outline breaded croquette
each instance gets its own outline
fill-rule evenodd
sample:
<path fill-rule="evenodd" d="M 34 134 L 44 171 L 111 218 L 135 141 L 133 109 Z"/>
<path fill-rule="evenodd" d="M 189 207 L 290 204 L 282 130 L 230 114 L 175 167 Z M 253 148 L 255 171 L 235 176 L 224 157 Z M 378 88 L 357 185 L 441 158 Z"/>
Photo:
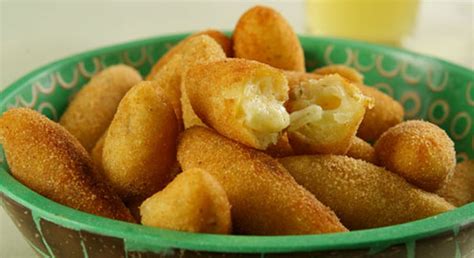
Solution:
<path fill-rule="evenodd" d="M 76 95 L 63 114 L 59 123 L 67 129 L 71 134 L 77 138 L 87 151 L 91 151 L 97 141 L 105 131 L 112 120 L 121 99 L 131 87 L 142 80 L 141 76 L 134 68 L 124 65 L 116 65 L 107 68 L 94 76 Z"/>
<path fill-rule="evenodd" d="M 376 163 L 376 160 L 375 151 L 372 145 L 371 145 L 358 137 L 356 137 L 356 136 L 352 138 L 351 144 L 346 154 L 346 156 L 348 156 L 356 159 L 360 159 L 368 162 L 374 164 Z"/>
<path fill-rule="evenodd" d="M 235 57 L 259 61 L 280 69 L 305 72 L 305 63 L 303 50 L 298 38 L 292 28 L 281 14 L 271 8 L 262 6 L 255 6 L 244 13 L 240 18 L 236 26 L 232 37 L 233 39 Z"/>
<path fill-rule="evenodd" d="M 195 168 L 184 171 L 180 174 L 162 190 L 144 201 L 140 207 L 141 221 L 143 225 L 158 227 L 182 231 L 202 233 L 227 234 L 231 233 L 231 207 L 224 190 L 217 180 L 204 170 Z"/>
<path fill-rule="evenodd" d="M 215 42 L 209 39 L 196 37 L 197 38 L 189 40 L 188 45 L 185 49 L 182 59 L 182 74 L 184 75 L 188 69 L 196 65 L 201 64 L 223 60 L 226 58 L 225 54 L 220 50 Z M 199 118 L 195 113 L 189 101 L 186 90 L 185 83 L 182 79 L 180 88 L 181 94 L 181 101 L 182 117 L 185 129 L 194 126 L 194 125 L 205 126 L 205 125 Z"/>
<path fill-rule="evenodd" d="M 221 60 L 225 59 L 225 54 L 222 49 L 216 41 L 206 35 L 200 35 L 191 38 L 183 43 L 182 47 L 179 48 L 179 52 L 176 52 L 165 65 L 159 69 L 153 78 L 157 86 L 163 89 L 173 107 L 181 128 L 182 122 L 181 93 L 182 76 L 187 70 L 187 69 L 197 64 Z M 188 106 L 183 107 L 187 113 L 186 118 L 190 117 L 191 122 L 193 116 L 192 109 L 187 108 Z M 187 104 L 185 100 L 183 104 Z"/>
<path fill-rule="evenodd" d="M 297 156 L 283 158 L 279 160 L 297 182 L 314 194 L 319 200 L 329 206 L 339 217 L 344 225 L 353 230 L 379 227 L 403 223 L 432 216 L 455 208 L 443 199 L 434 194 L 426 192 L 413 186 L 397 175 L 367 162 L 344 156 L 328 155 L 315 155 L 313 156 Z"/>
<path fill-rule="evenodd" d="M 373 108 L 367 110 L 357 132 L 357 136 L 368 142 L 374 142 L 379 138 L 381 134 L 391 127 L 392 127 L 403 121 L 404 114 L 404 110 L 401 104 L 388 95 L 374 88 L 359 84 L 358 87 L 365 96 L 373 98 L 374 101 Z"/>
<path fill-rule="evenodd" d="M 97 178 L 94 165 L 87 152 L 77 139 L 72 136 L 66 129 L 37 112 L 26 108 L 15 108 L 4 113 L 0 118 L 0 142 L 3 146 L 13 176 L 34 191 L 52 200 L 75 209 L 101 216 L 131 222 L 135 221 L 117 194 L 113 192 L 107 184 Z"/>
<path fill-rule="evenodd" d="M 115 189 L 124 200 L 139 199 L 143 200 L 163 188 L 170 179 L 171 170 L 175 162 L 176 148 L 178 132 L 178 123 L 172 108 L 161 89 L 156 87 L 152 81 L 145 81 L 134 86 L 123 98 L 111 123 L 104 141 L 102 157 L 102 162 L 105 175 Z"/>
<path fill-rule="evenodd" d="M 349 81 L 349 82 L 357 84 L 363 84 L 363 79 L 364 79 L 363 75 L 353 68 L 343 65 L 328 65 L 323 67 L 322 67 L 313 71 L 314 74 L 323 75 L 338 74 Z"/>
<path fill-rule="evenodd" d="M 282 235 L 311 234 L 347 231 L 332 211 L 317 200 L 312 194 L 296 183 L 289 173 L 274 159 L 263 153 L 226 138 L 218 134 L 211 129 L 200 127 L 194 127 L 182 132 L 178 149 L 178 159 L 183 169 L 200 168 L 208 172 L 223 186 L 232 207 L 231 211 L 234 232 L 238 234 L 269 235 Z"/>
<path fill-rule="evenodd" d="M 240 59 L 228 59 L 225 60 L 192 67 L 184 77 L 184 82 L 190 102 L 195 112 L 203 122 L 225 136 L 251 147 L 264 150 L 271 144 L 275 144 L 281 136 L 282 132 L 289 124 L 289 116 L 283 104 L 288 98 L 288 88 L 286 78 L 279 70 L 255 61 Z"/>
<path fill-rule="evenodd" d="M 371 103 L 371 99 L 364 96 L 357 87 L 343 79 L 340 75 L 335 74 L 333 75 L 328 75 L 318 80 L 311 80 L 305 81 L 290 91 L 290 98 L 286 105 L 287 108 L 290 113 L 290 125 L 288 129 L 288 137 L 291 145 L 296 153 L 303 154 L 345 154 L 350 146 L 351 141 L 354 136 L 367 108 Z"/>
<path fill-rule="evenodd" d="M 403 177 L 409 182 L 427 191 L 433 192 L 439 189 L 454 170 L 456 163 L 454 144 L 444 130 L 431 123 L 423 121 L 412 120 L 400 123 L 386 131 L 378 140 L 374 146 L 378 164 Z"/>
<path fill-rule="evenodd" d="M 443 185 L 436 193 L 437 194 L 442 197 L 449 202 L 458 207 L 459 207 L 471 202 L 474 202 L 474 160 L 470 160 L 462 162 L 456 165 L 455 170 L 453 174 Z"/>
<path fill-rule="evenodd" d="M 221 32 L 213 29 L 202 31 L 192 34 L 186 38 L 181 41 L 167 52 L 156 62 L 147 76 L 145 80 L 153 80 L 157 72 L 172 59 L 174 55 L 182 53 L 182 48 L 191 38 L 196 37 L 202 35 L 206 35 L 210 37 L 216 41 L 221 47 L 227 57 L 233 57 L 233 51 L 232 40 L 227 36 Z"/>

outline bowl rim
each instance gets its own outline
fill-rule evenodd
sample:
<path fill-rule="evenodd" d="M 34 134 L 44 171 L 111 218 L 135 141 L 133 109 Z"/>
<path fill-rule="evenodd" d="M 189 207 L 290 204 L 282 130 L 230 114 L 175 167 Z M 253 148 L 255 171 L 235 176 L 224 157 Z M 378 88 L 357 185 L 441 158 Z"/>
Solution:
<path fill-rule="evenodd" d="M 118 221 L 86 213 L 67 207 L 48 199 L 28 188 L 15 179 L 8 171 L 0 166 L 0 193 L 31 210 L 34 215 L 68 228 L 86 231 L 124 239 L 125 244 L 128 251 L 139 250 L 166 250 L 173 248 L 201 251 L 237 253 L 276 253 L 369 248 L 371 252 L 377 252 L 396 244 L 407 244 L 415 240 L 451 230 L 456 235 L 460 227 L 474 223 L 474 202 L 448 212 L 420 220 L 402 224 L 372 229 L 358 230 L 349 232 L 311 235 L 285 236 L 256 236 L 222 235 L 189 233 L 150 227 Z M 0 93 L 0 107 L 6 105 L 5 101 L 10 96 L 14 95 L 31 80 L 46 71 L 90 57 L 162 41 L 176 41 L 185 37 L 190 33 L 181 33 L 136 40 L 95 49 L 61 59 L 40 67 L 20 78 Z M 327 40 L 351 46 L 375 49 L 384 52 L 392 52 L 416 57 L 450 67 L 472 76 L 473 72 L 467 68 L 436 58 L 396 48 L 372 44 L 354 40 L 309 36 L 300 36 L 301 41 Z M 4 202 L 0 203 L 5 206 Z"/>

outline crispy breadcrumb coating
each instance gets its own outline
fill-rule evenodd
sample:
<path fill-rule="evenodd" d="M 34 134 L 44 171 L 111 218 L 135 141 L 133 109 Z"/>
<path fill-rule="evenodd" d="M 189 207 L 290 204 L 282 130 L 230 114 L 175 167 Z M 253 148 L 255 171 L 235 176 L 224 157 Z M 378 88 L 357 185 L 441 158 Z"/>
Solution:
<path fill-rule="evenodd" d="M 172 108 L 161 89 L 156 87 L 153 81 L 145 81 L 136 85 L 125 95 L 120 104 L 105 137 L 102 156 L 102 163 L 105 175 L 115 189 L 124 200 L 137 199 L 145 199 L 164 187 L 170 179 L 171 169 L 175 162 L 178 131 L 178 123 Z"/>
<path fill-rule="evenodd" d="M 161 191 L 156 193 L 145 201 L 140 207 L 141 221 L 143 225 L 158 227 L 176 230 L 201 233 L 227 234 L 231 233 L 231 207 L 224 190 L 217 180 L 204 170 L 195 168 L 187 170 L 181 173 Z"/>
<path fill-rule="evenodd" d="M 474 160 L 468 160 L 456 165 L 455 170 L 453 174 L 443 185 L 436 193 L 454 205 L 459 207 L 474 201 Z"/>
<path fill-rule="evenodd" d="M 4 113 L 0 118 L 0 140 L 6 155 L 12 175 L 22 183 L 34 191 L 52 200 L 75 209 L 101 216 L 130 222 L 134 222 L 133 217 L 118 196 L 107 184 L 99 180 L 92 161 L 84 147 L 63 127 L 37 112 L 26 108 L 15 108 Z"/>
<path fill-rule="evenodd" d="M 400 123 L 386 131 L 378 140 L 374 145 L 378 163 L 393 172 L 398 174 L 403 177 L 409 182 L 423 189 L 433 192 L 439 189 L 445 181 L 452 173 L 456 164 L 454 144 L 444 130 L 433 124 L 428 122 L 415 120 Z"/>
<path fill-rule="evenodd" d="M 122 98 L 130 88 L 142 80 L 141 76 L 134 68 L 124 65 L 116 65 L 107 68 L 94 76 L 77 94 L 68 106 L 60 119 L 59 123 L 67 129 L 71 134 L 77 138 L 87 151 L 91 151 L 97 141 L 102 135 L 108 127 L 113 118 L 119 103 Z"/>
<path fill-rule="evenodd" d="M 234 45 L 234 49 L 235 57 L 259 61 L 280 69 L 305 72 L 305 63 L 303 50 L 298 38 L 292 28 L 281 14 L 271 8 L 262 6 L 255 6 L 244 13 L 240 18 L 236 26 L 232 37 Z"/>
<path fill-rule="evenodd" d="M 188 97 L 194 111 L 205 124 L 213 128 L 223 135 L 251 147 L 264 150 L 271 144 L 275 144 L 281 136 L 282 132 L 289 124 L 289 116 L 283 104 L 288 98 L 288 88 L 286 78 L 279 70 L 255 61 L 240 59 L 226 59 L 226 60 L 194 66 L 189 70 L 184 79 Z"/>
<path fill-rule="evenodd" d="M 413 186 L 397 175 L 367 162 L 344 156 L 328 155 L 315 155 L 313 156 L 296 156 L 283 158 L 279 160 L 282 164 L 298 182 L 311 192 L 322 202 L 331 207 L 340 218 L 342 223 L 352 230 L 379 227 L 398 224 L 416 220 L 435 215 L 455 208 L 443 199 L 434 194 L 426 192 Z"/>
<path fill-rule="evenodd" d="M 357 138 L 356 136 L 352 138 L 351 144 L 346 154 L 348 156 L 356 159 L 360 159 L 368 162 L 374 164 L 376 164 L 376 160 L 375 151 L 372 145 L 371 145 L 358 137 Z"/>
<path fill-rule="evenodd" d="M 181 41 L 167 52 L 156 62 L 147 76 L 145 80 L 152 80 L 155 76 L 162 68 L 164 66 L 176 55 L 182 53 L 184 45 L 191 39 L 203 35 L 207 35 L 218 43 L 224 52 L 227 57 L 233 57 L 233 49 L 232 40 L 220 31 L 212 29 L 209 29 L 195 33 L 194 33 Z"/>
<path fill-rule="evenodd" d="M 374 100 L 373 108 L 367 110 L 357 132 L 357 136 L 368 142 L 374 142 L 387 130 L 403 121 L 404 114 L 404 110 L 401 104 L 388 95 L 374 88 L 359 84 L 357 85 L 364 95 L 370 97 Z"/>
<path fill-rule="evenodd" d="M 178 159 L 183 169 L 200 168 L 205 170 L 213 176 L 223 187 L 232 206 L 231 210 L 233 222 L 234 233 L 241 234 L 268 235 L 279 235 L 312 234 L 347 231 L 332 211 L 317 200 L 312 194 L 296 183 L 287 171 L 274 159 L 267 155 L 226 138 L 207 128 L 199 127 L 193 127 L 182 133 L 178 149 Z"/>

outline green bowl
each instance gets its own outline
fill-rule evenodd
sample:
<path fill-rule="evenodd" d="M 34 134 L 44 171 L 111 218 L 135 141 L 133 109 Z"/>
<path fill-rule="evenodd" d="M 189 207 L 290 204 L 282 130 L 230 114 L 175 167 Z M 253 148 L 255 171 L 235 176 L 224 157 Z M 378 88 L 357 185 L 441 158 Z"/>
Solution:
<path fill-rule="evenodd" d="M 327 257 L 365 256 L 372 255 L 382 257 L 427 257 L 474 257 L 474 202 L 446 213 L 410 223 L 374 229 L 331 234 L 292 236 L 233 236 L 187 233 L 148 227 L 117 221 L 84 213 L 58 204 L 32 191 L 11 176 L 2 150 L 0 147 L 0 196 L 1 203 L 33 249 L 42 257 L 156 257 L 169 256 L 194 257 L 198 255 L 222 257 L 238 256 L 269 257 L 308 257 L 319 255 Z M 433 122 L 444 128 L 455 142 L 458 161 L 474 158 L 474 98 L 473 71 L 444 61 L 398 49 L 345 40 L 301 36 L 301 42 L 305 51 L 308 70 L 328 64 L 345 64 L 355 68 L 364 74 L 367 83 L 387 93 L 400 101 L 406 109 L 406 119 L 421 118 Z M 152 64 L 172 46 L 187 35 L 181 34 L 140 40 L 99 49 L 72 56 L 37 69 L 17 81 L 0 94 L 0 114 L 12 107 L 24 106 L 33 108 L 55 120 L 62 114 L 70 98 L 98 71 L 113 64 L 124 63 L 135 67 L 145 76 Z"/>

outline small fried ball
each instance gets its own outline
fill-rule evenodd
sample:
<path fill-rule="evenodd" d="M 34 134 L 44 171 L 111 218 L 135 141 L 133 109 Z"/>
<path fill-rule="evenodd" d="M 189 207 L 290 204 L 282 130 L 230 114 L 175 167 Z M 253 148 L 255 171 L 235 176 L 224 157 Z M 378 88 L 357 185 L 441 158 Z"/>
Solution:
<path fill-rule="evenodd" d="M 403 177 L 409 182 L 425 190 L 433 192 L 439 189 L 454 170 L 456 163 L 454 144 L 444 130 L 433 124 L 428 122 L 416 120 L 401 123 L 389 129 L 379 138 L 374 147 L 379 164 L 391 171 L 398 174 Z"/>

